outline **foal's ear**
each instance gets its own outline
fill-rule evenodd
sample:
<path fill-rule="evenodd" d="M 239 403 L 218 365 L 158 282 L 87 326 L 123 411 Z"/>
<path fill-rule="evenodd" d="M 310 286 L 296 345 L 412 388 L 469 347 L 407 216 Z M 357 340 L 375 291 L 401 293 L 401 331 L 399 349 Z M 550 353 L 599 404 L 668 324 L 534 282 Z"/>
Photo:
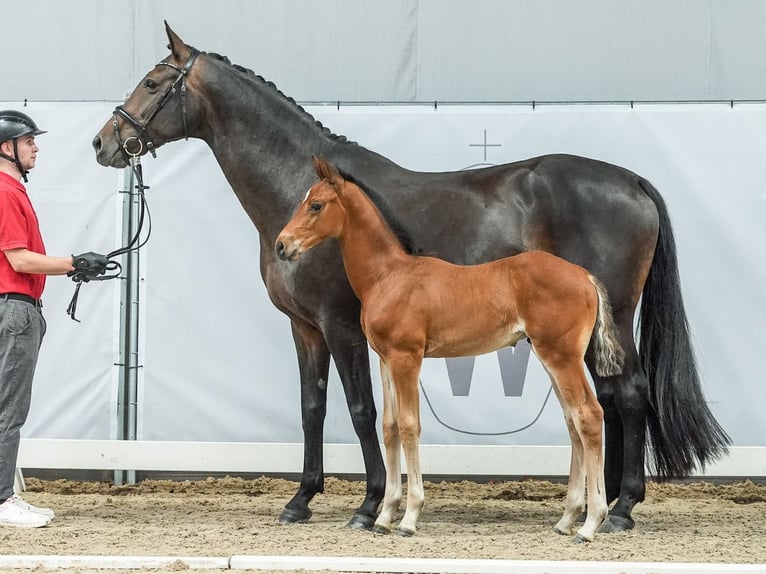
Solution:
<path fill-rule="evenodd" d="M 336 187 L 341 186 L 344 182 L 343 178 L 335 167 L 322 157 L 312 156 L 312 158 L 316 172 L 320 179 L 326 180 Z"/>
<path fill-rule="evenodd" d="M 183 59 L 188 57 L 189 49 L 176 33 L 172 30 L 166 21 L 164 21 L 165 25 L 166 33 L 168 37 L 169 43 L 168 47 L 176 59 Z"/>

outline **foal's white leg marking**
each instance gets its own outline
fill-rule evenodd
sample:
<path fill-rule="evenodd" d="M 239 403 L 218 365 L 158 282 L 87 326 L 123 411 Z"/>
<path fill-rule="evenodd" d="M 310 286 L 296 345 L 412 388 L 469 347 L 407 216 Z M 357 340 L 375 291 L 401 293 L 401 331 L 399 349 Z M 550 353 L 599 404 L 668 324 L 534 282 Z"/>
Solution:
<path fill-rule="evenodd" d="M 382 421 L 386 462 L 386 486 L 381 511 L 375 523 L 375 528 L 385 532 L 391 532 L 393 516 L 398 510 L 402 497 L 402 490 L 400 460 L 400 437 L 396 414 L 397 408 L 396 397 L 389 369 L 381 358 L 380 363 L 380 371 L 383 384 L 383 398 L 384 408 Z"/>
<path fill-rule="evenodd" d="M 400 523 L 399 528 L 400 533 L 406 535 L 413 535 L 416 531 L 417 521 L 423 509 L 425 497 L 419 457 L 419 436 L 413 434 L 403 441 L 407 468 L 407 506 L 405 514 Z"/>

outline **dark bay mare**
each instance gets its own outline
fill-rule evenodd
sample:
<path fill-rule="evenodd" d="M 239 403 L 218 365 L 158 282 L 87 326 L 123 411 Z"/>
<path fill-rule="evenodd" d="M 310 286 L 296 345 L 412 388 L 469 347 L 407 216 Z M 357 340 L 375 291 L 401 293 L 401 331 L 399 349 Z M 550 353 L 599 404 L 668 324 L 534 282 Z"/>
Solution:
<path fill-rule="evenodd" d="M 548 251 L 587 269 L 607 287 L 620 343 L 626 354 L 623 375 L 604 378 L 595 373 L 592 350 L 585 356 L 605 418 L 605 479 L 607 500 L 613 504 L 601 531 L 631 529 L 633 506 L 645 498 L 645 455 L 658 478 L 682 477 L 724 453 L 730 440 L 709 411 L 701 388 L 681 294 L 674 238 L 664 200 L 647 180 L 623 168 L 586 158 L 566 155 L 548 155 L 499 166 L 456 172 L 426 173 L 407 170 L 380 155 L 328 131 L 269 82 L 219 56 L 189 48 L 166 24 L 171 53 L 150 71 L 92 141 L 100 165 L 126 167 L 129 153 L 140 155 L 183 137 L 196 137 L 207 142 L 242 205 L 259 232 L 261 272 L 272 302 L 290 318 L 299 364 L 305 452 L 301 485 L 280 516 L 283 523 L 308 520 L 310 499 L 323 489 L 322 435 L 326 408 L 326 385 L 331 355 L 339 372 L 353 424 L 360 441 L 367 475 L 367 496 L 348 525 L 371 528 L 384 493 L 385 471 L 376 430 L 367 343 L 359 323 L 360 305 L 347 280 L 338 246 L 329 241 L 310 252 L 298 266 L 279 260 L 272 246 L 279 232 L 316 177 L 310 156 L 322 156 L 375 189 L 386 190 L 386 201 L 422 251 L 457 264 L 476 264 L 531 250 Z M 640 351 L 634 341 L 633 320 L 640 299 Z"/>
<path fill-rule="evenodd" d="M 607 512 L 602 449 L 603 410 L 591 388 L 583 365 L 588 346 L 593 348 L 596 373 L 605 378 L 622 373 L 624 353 L 617 341 L 610 304 L 604 285 L 584 269 L 545 251 L 529 251 L 477 265 L 456 265 L 434 257 L 410 254 L 378 208 L 385 200 L 371 200 L 377 193 L 319 157 L 313 159 L 320 182 L 313 185 L 275 241 L 276 254 L 285 261 L 298 261 L 303 255 L 328 238 L 337 238 L 348 279 L 361 304 L 361 325 L 368 342 L 378 355 L 383 386 L 383 428 L 387 475 L 385 495 L 373 532 L 384 534 L 392 533 L 392 522 L 402 499 L 400 448 L 405 454 L 407 478 L 407 509 L 397 529 L 398 534 L 412 536 L 425 501 L 419 453 L 421 426 L 418 382 L 423 359 L 473 356 L 511 346 L 526 338 L 547 372 L 564 413 L 571 444 L 570 472 L 564 513 L 553 529 L 560 534 L 569 535 L 587 502 L 587 517 L 573 541 L 592 541 Z M 463 418 L 477 417 L 475 408 L 464 411 Z"/>

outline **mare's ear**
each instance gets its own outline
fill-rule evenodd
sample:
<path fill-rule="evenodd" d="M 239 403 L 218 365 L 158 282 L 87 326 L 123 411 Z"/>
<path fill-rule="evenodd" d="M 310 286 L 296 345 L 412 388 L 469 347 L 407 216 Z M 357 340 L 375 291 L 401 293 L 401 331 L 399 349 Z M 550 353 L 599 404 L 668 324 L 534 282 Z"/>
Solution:
<path fill-rule="evenodd" d="M 312 156 L 313 163 L 317 174 L 320 179 L 326 180 L 336 188 L 342 186 L 344 182 L 343 178 L 335 167 L 322 157 Z"/>
<path fill-rule="evenodd" d="M 189 49 L 181 39 L 170 27 L 166 21 L 164 21 L 165 27 L 169 42 L 168 48 L 170 49 L 174 57 L 179 60 L 187 59 L 190 53 Z"/>

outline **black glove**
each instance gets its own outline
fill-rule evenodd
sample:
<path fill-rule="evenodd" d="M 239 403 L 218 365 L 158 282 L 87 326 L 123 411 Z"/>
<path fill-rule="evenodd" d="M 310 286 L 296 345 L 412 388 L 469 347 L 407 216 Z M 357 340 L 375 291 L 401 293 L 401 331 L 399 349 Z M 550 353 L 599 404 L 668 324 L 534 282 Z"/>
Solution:
<path fill-rule="evenodd" d="M 68 272 L 67 276 L 72 278 L 75 281 L 82 281 L 86 282 L 93 278 L 104 274 L 110 261 L 104 255 L 92 252 L 87 252 L 73 257 L 73 262 L 74 270 Z"/>

